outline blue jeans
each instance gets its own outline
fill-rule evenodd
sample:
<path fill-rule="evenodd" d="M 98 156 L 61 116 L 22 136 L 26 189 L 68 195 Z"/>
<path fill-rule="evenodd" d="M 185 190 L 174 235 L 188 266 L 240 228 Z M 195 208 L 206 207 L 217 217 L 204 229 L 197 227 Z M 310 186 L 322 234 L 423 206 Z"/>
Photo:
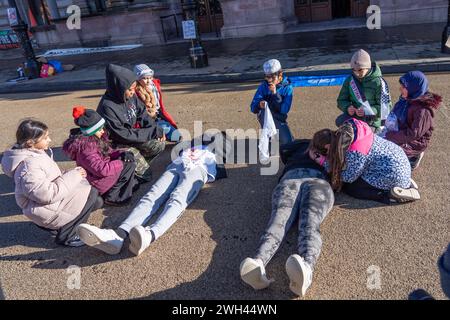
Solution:
<path fill-rule="evenodd" d="M 177 165 L 171 164 L 159 179 L 153 184 L 151 188 L 143 197 L 128 217 L 119 228 L 129 233 L 133 227 L 146 224 L 162 205 L 166 202 L 164 209 L 156 221 L 150 227 L 155 236 L 155 240 L 165 233 L 178 219 L 182 214 L 186 208 L 197 196 L 203 186 L 208 181 L 207 173 L 199 167 L 194 168 L 188 171 L 183 170 L 183 165 Z"/>
<path fill-rule="evenodd" d="M 283 145 L 291 143 L 294 140 L 292 134 L 288 125 L 287 122 L 282 122 L 274 118 L 273 118 L 275 125 L 279 132 L 279 141 L 280 149 L 282 145 Z M 258 114 L 258 120 L 261 126 L 262 128 L 264 124 L 264 120 L 265 110 L 261 110 Z"/>
<path fill-rule="evenodd" d="M 174 142 L 178 142 L 180 140 L 181 136 L 178 130 L 175 128 L 168 122 L 164 120 L 158 120 L 157 123 L 157 125 L 163 129 L 167 139 L 170 141 Z"/>

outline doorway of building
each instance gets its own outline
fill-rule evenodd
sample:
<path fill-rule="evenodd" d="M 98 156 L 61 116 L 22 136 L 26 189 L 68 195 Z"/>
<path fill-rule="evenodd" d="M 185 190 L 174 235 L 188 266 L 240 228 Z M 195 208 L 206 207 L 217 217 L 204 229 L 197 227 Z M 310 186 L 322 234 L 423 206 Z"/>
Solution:
<path fill-rule="evenodd" d="M 367 8 L 370 4 L 370 0 L 294 0 L 295 13 L 300 23 L 309 22 L 327 21 L 340 18 L 355 17 L 365 17 Z"/>
<path fill-rule="evenodd" d="M 198 24 L 199 32 L 204 34 L 207 33 L 216 33 L 217 37 L 219 35 L 220 31 L 224 24 L 222 10 L 219 0 L 197 0 L 198 10 Z"/>

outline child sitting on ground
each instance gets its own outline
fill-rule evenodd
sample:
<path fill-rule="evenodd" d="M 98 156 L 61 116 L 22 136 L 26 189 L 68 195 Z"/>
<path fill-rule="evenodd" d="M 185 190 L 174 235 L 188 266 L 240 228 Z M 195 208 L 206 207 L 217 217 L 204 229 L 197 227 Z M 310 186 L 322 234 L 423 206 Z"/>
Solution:
<path fill-rule="evenodd" d="M 418 167 L 426 149 L 429 145 L 434 127 L 434 117 L 442 102 L 442 97 L 429 91 L 427 78 L 421 71 L 413 71 L 407 73 L 399 79 L 401 95 L 399 100 L 390 114 L 386 122 L 386 129 L 385 138 L 399 145 L 406 153 L 413 169 Z"/>
<path fill-rule="evenodd" d="M 136 166 L 133 155 L 131 152 L 112 149 L 106 132 L 104 128 L 105 121 L 95 110 L 87 109 L 81 106 L 73 108 L 74 123 L 81 128 L 72 129 L 69 139 L 64 142 L 63 147 L 63 151 L 79 166 L 84 168 L 87 173 L 87 179 L 99 192 L 103 197 L 106 204 L 113 205 L 122 205 L 128 203 L 132 195 L 133 189 L 137 188 L 138 184 L 134 174 Z"/>
<path fill-rule="evenodd" d="M 154 78 L 154 71 L 144 64 L 134 66 L 134 71 L 137 77 L 136 93 L 140 100 L 145 104 L 147 111 L 151 118 L 156 119 L 158 126 L 163 128 L 167 138 L 170 141 L 178 142 L 181 137 L 177 128 L 177 126 L 171 115 L 167 112 L 163 103 L 160 81 L 159 79 Z"/>
<path fill-rule="evenodd" d="M 377 201 L 386 204 L 419 200 L 420 196 L 417 185 L 411 178 L 411 167 L 405 154 L 399 146 L 374 134 L 368 124 L 356 119 L 349 119 L 335 131 L 328 129 L 324 129 L 315 133 L 312 140 L 311 157 L 326 168 L 329 173 L 332 187 L 336 191 L 342 190 L 351 196 L 357 198 Z"/>
<path fill-rule="evenodd" d="M 16 144 L 10 149 L 4 152 L 2 160 L 2 166 L 4 173 L 15 180 L 15 196 L 17 204 L 22 210 L 23 214 L 40 227 L 49 231 L 54 231 L 56 234 L 55 243 L 70 246 L 81 246 L 85 244 L 77 237 L 76 229 L 79 224 L 86 222 L 92 212 L 102 207 L 103 201 L 96 189 L 91 187 L 86 179 L 86 171 L 80 167 L 62 173 L 55 161 L 46 152 L 49 148 L 50 140 L 48 126 L 39 121 L 31 120 L 25 120 L 20 123 L 16 133 Z"/>

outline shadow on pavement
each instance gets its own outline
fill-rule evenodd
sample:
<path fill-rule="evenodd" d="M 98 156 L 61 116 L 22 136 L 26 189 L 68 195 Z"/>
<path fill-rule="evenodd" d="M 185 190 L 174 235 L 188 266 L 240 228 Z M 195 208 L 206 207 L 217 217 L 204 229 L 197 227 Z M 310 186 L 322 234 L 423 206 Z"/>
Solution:
<path fill-rule="evenodd" d="M 26 100 L 33 100 L 50 98 L 60 96 L 68 95 L 71 92 L 65 92 L 61 91 L 63 92 L 35 92 L 32 94 L 24 94 L 16 95 L 18 94 L 4 95 L 0 95 L 0 101 L 5 101 Z"/>
<path fill-rule="evenodd" d="M 14 191 L 15 191 L 13 179 L 8 177 L 4 174 L 0 174 L 0 217 L 5 217 L 14 215 L 21 214 L 21 210 L 17 205 L 15 199 Z"/>
<path fill-rule="evenodd" d="M 389 205 L 378 202 L 367 200 L 362 200 L 354 198 L 351 197 L 341 192 L 336 194 L 334 207 L 335 206 L 337 206 L 344 209 L 352 210 L 356 210 L 374 208 L 379 208 L 389 206 Z"/>
<path fill-rule="evenodd" d="M 1 285 L 1 281 L 0 283 L 0 300 L 6 300 L 3 290 Z"/>
<path fill-rule="evenodd" d="M 64 269 L 71 265 L 76 265 L 81 267 L 101 264 L 106 262 L 128 258 L 130 255 L 126 252 L 116 256 L 109 256 L 105 254 L 101 254 L 97 251 L 91 250 L 87 250 L 83 247 L 79 248 L 66 247 L 57 245 L 49 232 L 40 229 L 31 222 L 9 222 L 0 224 L 0 247 L 4 248 L 19 245 L 36 248 L 42 248 L 42 251 L 31 252 L 26 254 L 10 255 L 0 255 L 0 261 L 29 261 L 33 262 L 30 268 L 47 269 Z"/>

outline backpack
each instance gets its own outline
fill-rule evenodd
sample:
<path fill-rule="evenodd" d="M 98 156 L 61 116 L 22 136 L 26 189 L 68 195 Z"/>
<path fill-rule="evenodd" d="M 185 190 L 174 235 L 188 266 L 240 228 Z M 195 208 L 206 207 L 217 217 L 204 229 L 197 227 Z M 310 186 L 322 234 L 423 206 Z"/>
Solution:
<path fill-rule="evenodd" d="M 49 76 L 53 76 L 55 73 L 55 69 L 50 65 L 46 63 L 47 64 L 43 64 L 40 71 L 40 77 L 43 78 L 48 78 Z"/>

